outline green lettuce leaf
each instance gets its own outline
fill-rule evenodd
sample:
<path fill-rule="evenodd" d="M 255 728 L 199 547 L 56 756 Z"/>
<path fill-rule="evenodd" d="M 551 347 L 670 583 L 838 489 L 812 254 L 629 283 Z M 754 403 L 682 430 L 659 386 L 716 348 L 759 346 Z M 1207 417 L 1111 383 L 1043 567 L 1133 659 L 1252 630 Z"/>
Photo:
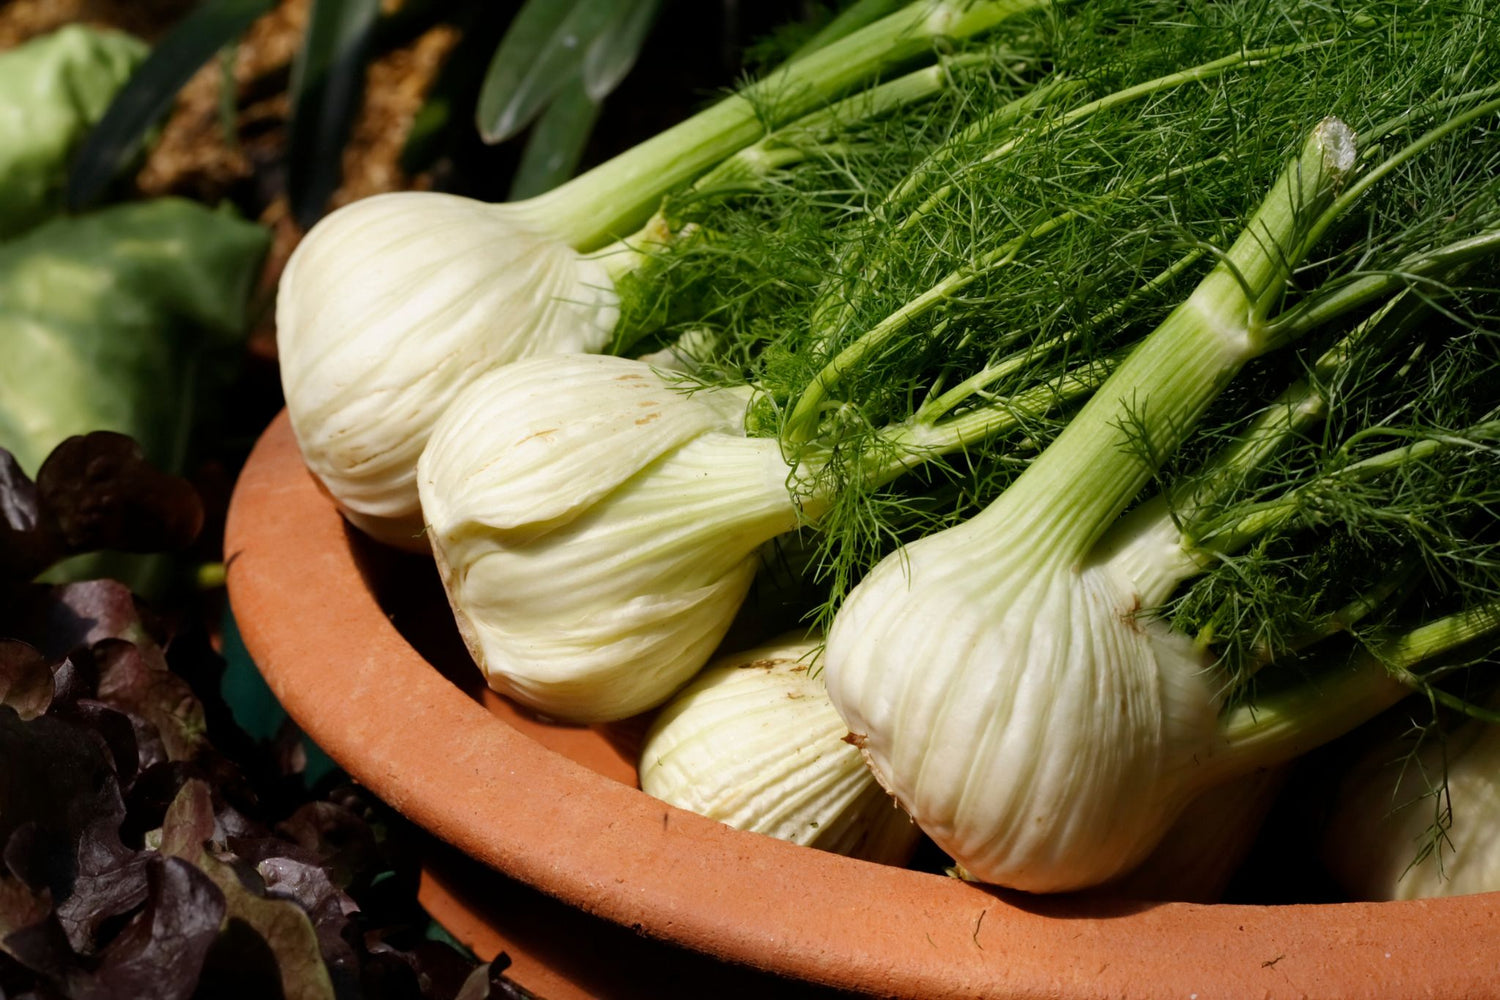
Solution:
<path fill-rule="evenodd" d="M 103 114 L 117 90 L 146 55 L 147 45 L 129 35 L 71 24 L 0 54 L 0 239 L 16 235 L 55 214 L 62 206 L 68 157 Z"/>
<path fill-rule="evenodd" d="M 11 452 L 22 468 L 34 474 L 51 449 L 69 436 L 107 429 L 135 437 L 151 462 L 171 470 L 180 467 L 185 432 L 195 410 L 194 398 L 213 392 L 227 375 L 247 326 L 246 302 L 269 238 L 265 230 L 232 214 L 183 200 L 169 198 L 118 205 L 76 217 L 58 217 L 9 242 L 0 243 L 0 340 L 7 361 L 0 368 L 0 446 Z"/>

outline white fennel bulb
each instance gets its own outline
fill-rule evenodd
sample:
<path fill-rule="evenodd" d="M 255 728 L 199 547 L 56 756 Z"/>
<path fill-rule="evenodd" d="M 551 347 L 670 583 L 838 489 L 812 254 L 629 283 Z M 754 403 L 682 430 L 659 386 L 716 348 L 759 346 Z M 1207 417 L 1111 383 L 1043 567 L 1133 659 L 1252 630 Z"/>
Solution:
<path fill-rule="evenodd" d="M 963 870 L 978 880 L 1034 891 L 1066 891 L 1107 882 L 1144 860 L 1197 792 L 1275 758 L 1252 738 L 1235 748 L 1221 727 L 1205 649 L 1135 612 L 1159 605 L 1193 569 L 1171 517 L 1121 518 L 1149 479 L 1157 456 L 1171 455 L 1218 392 L 1249 359 L 1270 346 L 1259 334 L 1308 238 L 1308 228 L 1354 165 L 1353 135 L 1340 121 L 1321 122 L 1223 258 L 1182 303 L 1120 365 L 1056 438 L 997 500 L 969 522 L 920 539 L 882 561 L 851 592 L 833 619 L 825 656 L 827 690 L 880 781 Z"/>
<path fill-rule="evenodd" d="M 1354 898 L 1373 900 L 1420 899 L 1500 891 L 1500 854 L 1495 833 L 1500 824 L 1500 729 L 1490 722 L 1469 721 L 1443 740 L 1425 744 L 1411 760 L 1390 743 L 1382 743 L 1367 753 L 1342 782 L 1325 840 L 1324 856 L 1331 872 Z"/>
<path fill-rule="evenodd" d="M 812 661 L 821 641 L 813 638 L 784 636 L 758 647 L 716 659 L 661 709 L 644 742 L 639 769 L 642 790 L 669 803 L 740 829 L 871 861 L 898 865 L 909 859 L 921 832 L 874 780 L 857 750 L 846 741 L 847 728 L 832 706 Z"/>
<path fill-rule="evenodd" d="M 545 714 L 584 722 L 624 718 L 660 704 L 706 663 L 731 623 L 755 575 L 763 542 L 795 527 L 801 514 L 786 484 L 789 471 L 776 440 L 745 438 L 742 420 L 749 390 L 705 389 L 689 392 L 643 362 L 596 354 L 533 359 L 493 371 L 475 382 L 438 424 L 419 462 L 418 479 L 429 538 L 461 633 L 492 687 Z"/>
<path fill-rule="evenodd" d="M 836 616 L 829 640 L 827 687 L 878 779 L 972 878 L 1035 891 L 1057 891 L 1098 884 L 1145 859 L 1195 790 L 1192 761 L 1210 748 L 1217 709 L 1205 676 L 1206 658 L 1186 639 L 1150 623 L 1130 620 L 1137 603 L 1133 588 L 1107 565 L 1077 568 L 1039 557 L 1044 541 L 1023 523 L 998 536 L 989 522 L 972 522 L 907 545 L 903 557 L 884 560 L 855 590 Z"/>
<path fill-rule="evenodd" d="M 600 350 L 606 342 L 618 317 L 618 302 L 606 267 L 541 230 L 523 210 L 444 194 L 405 192 L 368 198 L 338 210 L 319 223 L 292 255 L 280 283 L 277 312 L 278 348 L 287 410 L 305 461 L 356 526 L 382 541 L 408 548 L 424 548 L 415 483 L 415 463 L 436 420 L 476 375 L 526 356 Z"/>

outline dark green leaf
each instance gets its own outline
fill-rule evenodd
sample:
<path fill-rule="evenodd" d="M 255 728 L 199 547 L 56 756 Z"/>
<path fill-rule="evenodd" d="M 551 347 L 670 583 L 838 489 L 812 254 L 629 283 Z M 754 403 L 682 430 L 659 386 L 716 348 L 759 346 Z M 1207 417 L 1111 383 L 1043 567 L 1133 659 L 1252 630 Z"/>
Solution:
<path fill-rule="evenodd" d="M 414 174 L 431 166 L 437 160 L 448 127 L 454 116 L 453 109 L 454 95 L 444 90 L 440 92 L 435 85 L 415 116 L 399 159 L 399 165 L 405 173 Z"/>
<path fill-rule="evenodd" d="M 228 45 L 221 50 L 218 58 L 220 78 L 219 87 L 218 112 L 220 129 L 226 146 L 233 151 L 238 151 L 239 145 L 237 122 L 237 100 L 235 71 L 238 58 L 238 45 Z"/>
<path fill-rule="evenodd" d="M 181 87 L 221 48 L 238 37 L 253 21 L 274 7 L 274 0 L 208 0 L 165 36 L 121 90 L 98 125 L 89 133 L 70 173 L 66 203 L 76 211 L 95 200 L 130 159 L 139 151 L 145 136 L 170 107 Z"/>
<path fill-rule="evenodd" d="M 635 63 L 645 39 L 655 21 L 660 9 L 660 0 L 635 0 L 622 5 L 617 21 L 590 46 L 585 56 L 582 69 L 584 89 L 595 102 L 599 101 L 613 91 Z"/>
<path fill-rule="evenodd" d="M 366 61 L 372 33 L 380 15 L 380 0 L 314 0 L 309 16 L 307 31 L 293 69 L 291 90 L 293 103 L 287 157 L 288 193 L 293 213 L 300 226 L 308 227 L 317 220 L 338 184 L 341 171 L 341 154 L 364 90 Z"/>
<path fill-rule="evenodd" d="M 520 200 L 546 191 L 571 177 L 581 157 L 601 108 L 590 96 L 580 78 L 576 77 L 558 93 L 531 130 L 509 193 L 510 200 Z"/>
<path fill-rule="evenodd" d="M 641 0 L 576 0 L 571 4 L 550 0 L 529 0 L 515 18 L 492 58 L 478 102 L 477 125 L 486 143 L 498 143 L 522 130 L 578 73 L 589 50 L 600 37 L 611 31 L 624 15 L 641 4 Z"/>
<path fill-rule="evenodd" d="M 460 33 L 459 41 L 444 62 L 413 122 L 400 158 L 400 168 L 408 174 L 414 174 L 430 167 L 450 149 L 456 137 L 450 127 L 454 121 L 473 119 L 487 59 L 492 57 L 510 22 L 506 6 L 484 3 L 467 9 L 456 23 Z"/>

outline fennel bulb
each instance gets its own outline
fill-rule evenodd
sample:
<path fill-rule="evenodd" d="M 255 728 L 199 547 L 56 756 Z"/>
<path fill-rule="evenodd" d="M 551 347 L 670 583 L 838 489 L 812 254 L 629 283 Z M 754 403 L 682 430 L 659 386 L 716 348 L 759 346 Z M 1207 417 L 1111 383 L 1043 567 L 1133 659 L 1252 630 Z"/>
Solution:
<path fill-rule="evenodd" d="M 1040 0 L 916 0 L 894 13 L 782 67 L 760 81 L 572 181 L 526 201 L 496 206 L 439 194 L 409 193 L 379 196 L 343 208 L 314 225 L 290 260 L 278 290 L 277 335 L 287 411 L 307 464 L 354 525 L 384 542 L 419 550 L 422 546 L 413 466 L 436 420 L 462 387 L 486 371 L 525 356 L 604 348 L 618 316 L 613 281 L 640 262 L 637 250 L 653 229 L 629 235 L 657 210 L 664 195 L 691 182 L 764 135 L 768 127 L 790 122 L 905 62 L 933 54 L 935 41 L 980 33 L 1016 13 L 1041 5 Z M 614 251 L 597 260 L 583 256 L 614 241 Z"/>
<path fill-rule="evenodd" d="M 428 536 L 461 633 L 492 687 L 549 716 L 588 722 L 624 718 L 660 704 L 704 665 L 730 625 L 760 564 L 760 545 L 797 525 L 800 507 L 785 485 L 789 472 L 776 440 L 744 437 L 745 390 L 709 389 L 688 393 L 644 362 L 601 355 L 560 355 L 523 361 L 490 372 L 474 382 L 438 422 L 418 464 L 418 483 Z"/>
<path fill-rule="evenodd" d="M 1218 708 L 1205 649 L 1134 612 L 1164 598 L 1129 543 L 1100 559 L 1095 545 L 1149 477 L 1150 466 L 1140 453 L 1122 446 L 1121 414 L 1139 413 L 1156 448 L 1169 451 L 1236 369 L 1264 348 L 1256 333 L 1305 241 L 1312 219 L 1355 165 L 1353 135 L 1340 121 L 1323 121 L 1224 258 L 1172 315 L 1136 349 L 1057 438 L 994 503 L 968 522 L 919 539 L 880 563 L 854 588 L 834 618 L 825 655 L 828 692 L 879 780 L 935 841 L 975 879 L 1038 892 L 1089 887 L 1119 875 L 1146 858 L 1190 798 L 1228 775 L 1209 765 L 1216 748 Z"/>
<path fill-rule="evenodd" d="M 608 340 L 619 312 L 612 281 L 602 260 L 583 256 L 538 227 L 523 208 L 428 192 L 401 192 L 363 199 L 330 214 L 294 252 L 281 278 L 277 307 L 278 348 L 288 411 L 305 463 L 339 502 L 350 522 L 383 542 L 407 548 L 425 548 L 415 486 L 415 464 L 435 421 L 477 374 L 526 356 L 600 350 Z"/>
<path fill-rule="evenodd" d="M 736 828 L 871 861 L 898 865 L 908 859 L 921 832 L 872 779 L 857 750 L 844 739 L 847 729 L 831 705 L 812 662 L 822 640 L 787 634 L 758 647 L 718 658 L 661 708 L 645 739 L 639 765 L 641 788 L 652 796 Z"/>
<path fill-rule="evenodd" d="M 1414 756 L 1397 754 L 1393 743 L 1381 742 L 1358 761 L 1342 781 L 1324 841 L 1324 858 L 1331 873 L 1354 898 L 1372 900 L 1418 899 L 1500 891 L 1500 858 L 1495 835 L 1500 822 L 1500 731 L 1491 720 L 1467 720 L 1454 732 L 1418 747 Z"/>
<path fill-rule="evenodd" d="M 997 531 L 995 522 L 979 519 L 907 545 L 901 557 L 882 562 L 853 590 L 834 618 L 826 666 L 829 693 L 878 778 L 936 842 L 976 879 L 1034 891 L 1056 891 L 1094 885 L 1130 869 L 1150 852 L 1193 792 L 1194 764 L 1210 752 L 1217 710 L 1204 651 L 1155 623 L 1132 621 L 1136 590 L 1109 565 L 1080 567 L 1046 550 L 1049 539 L 1031 519 L 1013 514 L 1013 530 Z"/>
<path fill-rule="evenodd" d="M 1390 415 L 1378 414 L 1349 387 L 1332 401 L 1351 410 L 1350 440 L 1327 452 L 1331 465 L 1299 490 L 1210 515 L 1214 493 L 1241 489 L 1280 453 L 1323 454 L 1301 434 L 1330 402 L 1302 405 L 1290 391 L 1210 465 L 1155 502 L 1137 504 L 1139 491 L 1187 442 L 1215 399 L 1245 365 L 1359 306 L 1404 287 L 1381 276 L 1335 284 L 1285 308 L 1288 280 L 1321 236 L 1382 178 L 1494 109 L 1483 90 L 1470 106 L 1359 175 L 1353 132 L 1333 118 L 1322 122 L 1216 266 L 1123 362 L 1047 448 L 984 510 L 967 522 L 921 538 L 876 565 L 835 614 L 826 656 L 828 691 L 881 781 L 973 878 L 1037 892 L 1083 888 L 1116 878 L 1147 857 L 1189 801 L 1224 780 L 1279 763 L 1395 703 L 1413 682 L 1382 652 L 1335 650 L 1326 661 L 1364 664 L 1339 668 L 1250 707 L 1220 703 L 1226 689 L 1211 628 L 1192 636 L 1155 614 L 1183 583 L 1301 511 L 1300 531 L 1327 521 L 1325 510 L 1371 509 L 1356 488 L 1374 477 L 1393 476 L 1403 491 L 1424 483 L 1425 514 L 1436 518 L 1443 496 L 1493 496 L 1492 421 L 1437 433 L 1410 417 L 1407 399 Z M 1407 552 L 1380 584 L 1322 622 L 1291 616 L 1307 635 L 1280 637 L 1246 611 L 1253 599 L 1231 571 L 1222 605 L 1243 651 L 1261 634 L 1275 656 L 1345 630 L 1396 589 L 1419 557 Z M 1371 370 L 1424 329 L 1396 295 L 1327 353 L 1345 379 L 1355 358 Z M 1483 524 L 1457 514 L 1424 542 L 1450 546 L 1475 597 L 1489 595 Z M 1464 221 L 1481 232 L 1394 265 L 1410 279 L 1468 249 L 1495 250 L 1490 218 L 1482 211 Z M 1496 625 L 1488 611 L 1476 617 L 1466 612 L 1402 636 L 1412 650 L 1451 628 L 1490 636 Z M 1412 443 L 1355 461 L 1346 450 L 1385 433 Z M 1464 487 L 1442 488 L 1436 458 L 1460 450 Z M 1484 349 L 1482 331 L 1460 327 L 1475 346 L 1455 348 L 1455 359 Z M 1316 567 L 1325 590 L 1333 566 Z"/>

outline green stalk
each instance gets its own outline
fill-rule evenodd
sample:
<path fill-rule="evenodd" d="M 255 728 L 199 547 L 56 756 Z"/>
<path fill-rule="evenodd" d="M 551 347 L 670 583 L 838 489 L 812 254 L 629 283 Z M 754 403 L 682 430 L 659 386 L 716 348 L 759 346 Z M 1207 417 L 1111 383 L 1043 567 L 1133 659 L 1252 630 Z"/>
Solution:
<path fill-rule="evenodd" d="M 806 56 L 890 13 L 900 6 L 902 0 L 856 0 L 797 50 L 790 58 L 794 61 Z"/>
<path fill-rule="evenodd" d="M 1137 585 L 1144 606 L 1154 606 L 1166 600 L 1182 582 L 1204 570 L 1215 559 L 1240 550 L 1265 533 L 1284 524 L 1298 508 L 1298 499 L 1308 487 L 1302 487 L 1277 499 L 1241 509 L 1239 518 L 1232 525 L 1209 528 L 1203 523 L 1203 511 L 1226 498 L 1230 492 L 1252 479 L 1269 459 L 1327 416 L 1327 400 L 1315 384 L 1329 381 L 1357 355 L 1366 358 L 1387 351 L 1432 318 L 1433 300 L 1407 291 L 1398 294 L 1320 356 L 1312 367 L 1312 380 L 1298 380 L 1271 403 L 1232 443 L 1220 450 L 1203 470 L 1171 493 L 1147 501 L 1113 527 L 1099 548 L 1118 563 Z M 1471 442 L 1449 437 L 1413 446 L 1347 466 L 1324 480 L 1361 481 L 1431 453 Z M 1268 342 L 1284 343 L 1286 328 L 1278 321 L 1268 325 Z M 1473 433 L 1481 435 L 1494 428 L 1492 424 L 1480 424 Z M 1317 325 L 1306 324 L 1303 333 Z"/>
<path fill-rule="evenodd" d="M 1090 361 L 1049 381 L 1005 398 L 993 399 L 951 419 L 927 420 L 913 418 L 876 430 L 873 443 L 861 446 L 854 476 L 867 487 L 877 487 L 893 481 L 924 462 L 973 447 L 980 442 L 1015 429 L 1099 388 L 1118 364 L 1118 357 Z M 795 478 L 803 482 L 816 482 L 816 471 L 829 457 L 825 449 L 810 449 L 802 458 L 802 473 Z M 804 513 L 813 524 L 831 502 L 814 485 L 802 501 Z"/>
<path fill-rule="evenodd" d="M 1500 111 L 1500 97 L 1474 107 L 1441 123 L 1365 172 L 1348 187 L 1326 210 L 1310 231 L 1310 237 L 1313 242 L 1330 226 L 1341 217 L 1356 200 L 1377 183 L 1442 139 L 1482 118 L 1491 116 Z"/>
<path fill-rule="evenodd" d="M 1289 637 L 1278 643 L 1278 649 L 1274 650 L 1264 644 L 1258 647 L 1242 669 L 1241 676 L 1248 679 L 1265 667 L 1274 663 L 1278 655 L 1296 654 L 1327 638 L 1351 631 L 1356 624 L 1375 611 L 1409 584 L 1412 574 L 1409 567 L 1403 567 L 1378 584 L 1326 617 L 1315 626 Z M 1199 641 L 1205 644 L 1211 641 L 1211 636 L 1199 636 Z"/>
<path fill-rule="evenodd" d="M 1239 773 L 1243 761 L 1254 761 L 1263 766 L 1291 759 L 1338 736 L 1393 705 L 1423 683 L 1415 671 L 1428 661 L 1458 652 L 1465 647 L 1500 636 L 1500 601 L 1493 601 L 1425 624 L 1359 653 L 1349 664 L 1291 689 L 1257 698 L 1254 704 L 1233 708 L 1221 721 L 1222 743 L 1213 761 L 1227 773 Z"/>
<path fill-rule="evenodd" d="M 1046 531 L 1054 556 L 1075 564 L 1080 562 L 1146 483 L 1162 457 L 1172 453 L 1189 434 L 1209 404 L 1247 361 L 1263 350 L 1259 330 L 1295 265 L 1306 254 L 1306 231 L 1355 162 L 1353 133 L 1337 119 L 1325 119 L 1313 132 L 1298 157 L 1280 177 L 1239 238 L 1192 293 L 1132 353 L 1035 462 L 975 522 L 994 525 L 1020 518 Z"/>
<path fill-rule="evenodd" d="M 1202 513 L 1256 476 L 1265 462 L 1326 417 L 1328 406 L 1322 391 L 1314 386 L 1333 379 L 1354 357 L 1386 352 L 1432 316 L 1432 302 L 1403 292 L 1324 353 L 1313 365 L 1313 380 L 1299 380 L 1267 407 L 1245 432 L 1218 453 L 1202 472 L 1175 490 L 1144 503 L 1114 525 L 1092 552 L 1095 559 L 1107 559 L 1133 583 L 1144 607 L 1156 607 L 1169 598 L 1183 582 L 1283 524 L 1299 509 L 1299 498 L 1320 483 L 1298 487 L 1272 502 L 1240 507 L 1235 523 L 1203 532 Z M 1429 439 L 1350 465 L 1324 477 L 1321 484 L 1368 479 L 1444 450 L 1474 444 L 1474 440 L 1450 435 Z M 1322 625 L 1277 646 L 1279 653 L 1294 651 L 1347 629 L 1397 592 L 1408 573 L 1402 572 L 1326 619 Z M 1253 658 L 1240 675 L 1247 678 L 1271 661 L 1272 651 L 1267 648 Z M 1482 438 L 1500 431 L 1500 420 L 1475 426 L 1471 436 Z M 1197 638 L 1206 647 L 1214 638 L 1206 632 Z"/>
<path fill-rule="evenodd" d="M 946 420 L 913 419 L 883 429 L 877 434 L 879 444 L 866 450 L 859 462 L 861 479 L 873 487 L 887 483 L 924 461 L 965 450 L 984 440 L 1016 429 L 1026 423 L 1097 390 L 1119 364 L 1118 358 L 1103 358 L 1086 363 L 1044 384 L 1034 386 L 1007 398 L 993 400 Z"/>
<path fill-rule="evenodd" d="M 593 250 L 632 230 L 650 216 L 665 193 L 688 182 L 772 129 L 792 120 L 903 63 L 931 52 L 936 41 L 945 38 L 963 39 L 982 32 L 1016 14 L 1045 4 L 1045 0 L 922 0 L 778 69 L 773 74 L 588 172 L 527 202 L 547 229 L 581 251 Z"/>
<path fill-rule="evenodd" d="M 696 197 L 716 195 L 749 187 L 770 174 L 806 159 L 812 150 L 822 149 L 835 136 L 853 124 L 872 119 L 896 109 L 931 99 L 951 86 L 953 65 L 971 61 L 971 57 L 960 56 L 915 71 L 831 104 L 770 133 L 758 141 L 737 151 L 692 184 L 689 192 Z"/>
<path fill-rule="evenodd" d="M 1299 379 L 1273 401 L 1234 442 L 1219 451 L 1201 473 L 1168 496 L 1169 515 L 1187 537 L 1194 535 L 1194 522 L 1208 506 L 1222 501 L 1229 493 L 1254 477 L 1266 461 L 1289 445 L 1298 436 L 1325 418 L 1328 407 L 1325 397 L 1315 384 L 1327 382 L 1350 363 L 1358 351 L 1363 358 L 1390 348 L 1431 318 L 1431 301 L 1404 293 L 1397 295 L 1321 355 L 1312 365 L 1312 381 Z"/>
<path fill-rule="evenodd" d="M 1144 607 L 1156 607 L 1168 599 L 1184 581 L 1204 571 L 1215 557 L 1229 553 L 1254 538 L 1250 533 L 1239 535 L 1235 544 L 1218 544 L 1194 538 L 1202 512 L 1254 477 L 1266 461 L 1327 415 L 1327 401 L 1311 381 L 1299 380 L 1276 398 L 1233 442 L 1221 449 L 1199 473 L 1174 490 L 1146 501 L 1113 525 L 1092 551 L 1093 559 L 1110 561 L 1133 583 Z M 1313 365 L 1313 377 L 1319 383 L 1332 377 L 1361 345 L 1393 343 L 1428 313 L 1424 303 L 1400 296 L 1326 351 Z"/>
<path fill-rule="evenodd" d="M 1313 295 L 1266 325 L 1263 333 L 1273 345 L 1288 343 L 1317 328 L 1404 288 L 1427 286 L 1431 292 L 1439 294 L 1443 291 L 1441 284 L 1475 262 L 1500 254 L 1500 227 L 1492 227 L 1474 235 L 1434 250 L 1423 252 L 1408 259 L 1391 271 L 1367 274 L 1338 285 L 1331 290 Z"/>

